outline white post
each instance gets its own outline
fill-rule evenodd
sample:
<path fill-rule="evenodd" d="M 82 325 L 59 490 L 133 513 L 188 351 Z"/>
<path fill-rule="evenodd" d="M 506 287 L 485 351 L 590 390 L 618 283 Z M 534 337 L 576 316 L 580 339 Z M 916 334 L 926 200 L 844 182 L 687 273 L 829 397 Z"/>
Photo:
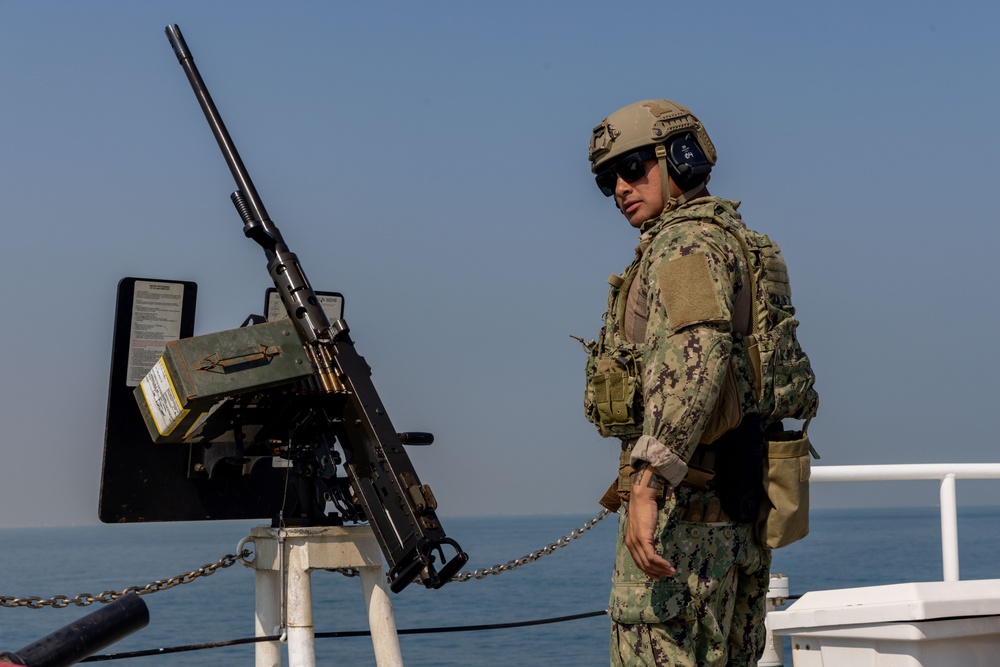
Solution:
<path fill-rule="evenodd" d="M 273 528 L 263 526 L 252 529 L 249 540 L 255 544 L 253 566 L 257 572 L 257 636 L 270 635 L 280 622 L 282 603 L 280 591 L 284 591 L 289 667 L 315 667 L 315 641 L 311 589 L 311 573 L 319 569 L 359 568 L 378 667 L 402 667 L 403 663 L 385 577 L 380 548 L 372 530 L 365 526 L 336 527 Z M 280 647 L 274 642 L 257 646 L 257 667 L 280 667 Z M 281 587 L 282 576 L 288 584 Z"/>
<path fill-rule="evenodd" d="M 761 659 L 757 662 L 757 667 L 783 667 L 783 647 L 780 638 L 776 644 L 774 634 L 770 627 L 769 614 L 779 606 L 786 603 L 788 595 L 788 580 L 783 574 L 771 574 L 766 600 L 765 630 L 766 634 L 764 650 Z"/>
<path fill-rule="evenodd" d="M 281 634 L 280 624 L 281 618 L 280 573 L 276 571 L 259 569 L 255 571 L 256 586 L 255 637 L 261 637 Z M 282 663 L 280 644 L 275 641 L 270 642 L 259 642 L 255 644 L 255 667 L 281 667 Z"/>
<path fill-rule="evenodd" d="M 311 589 L 311 577 L 312 569 L 309 565 L 309 554 L 303 549 L 291 547 L 288 559 L 286 601 L 288 654 L 289 667 L 315 667 L 315 645 Z"/>
<path fill-rule="evenodd" d="M 959 581 L 958 527 L 956 489 L 956 475 L 952 473 L 945 476 L 942 480 L 940 490 L 942 546 L 943 581 L 950 582 Z"/>
<path fill-rule="evenodd" d="M 373 646 L 378 667 L 403 667 L 400 648 L 396 631 L 394 616 L 389 597 L 389 590 L 382 568 L 360 568 L 360 575 L 372 636 Z"/>

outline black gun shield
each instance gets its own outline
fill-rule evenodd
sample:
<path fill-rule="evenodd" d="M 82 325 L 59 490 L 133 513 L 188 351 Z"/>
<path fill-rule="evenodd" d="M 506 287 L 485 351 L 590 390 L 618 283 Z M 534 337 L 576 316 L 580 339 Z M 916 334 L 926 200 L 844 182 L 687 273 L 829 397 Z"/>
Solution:
<path fill-rule="evenodd" d="M 284 474 L 268 465 L 256 465 L 249 477 L 236 474 L 203 479 L 189 479 L 188 470 L 191 444 L 153 444 L 132 393 L 140 377 L 157 361 L 162 351 L 159 342 L 193 336 L 197 286 L 194 282 L 129 278 L 121 279 L 118 287 L 99 509 L 99 519 L 106 523 L 211 520 L 268 519 L 279 515 L 284 493 Z M 164 299 L 152 293 L 153 286 L 160 290 Z"/>

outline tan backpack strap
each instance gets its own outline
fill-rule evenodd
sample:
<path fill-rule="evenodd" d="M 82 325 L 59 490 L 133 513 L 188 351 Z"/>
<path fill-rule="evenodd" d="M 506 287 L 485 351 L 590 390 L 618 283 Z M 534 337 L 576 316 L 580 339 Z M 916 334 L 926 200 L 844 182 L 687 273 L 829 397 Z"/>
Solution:
<path fill-rule="evenodd" d="M 742 236 L 722 223 L 713 220 L 717 224 L 724 229 L 737 240 L 739 244 L 746 263 L 749 286 L 750 302 L 748 307 L 745 307 L 745 315 L 749 320 L 748 326 L 742 331 L 747 335 L 755 335 L 759 330 L 759 319 L 752 313 L 756 309 L 757 299 L 757 285 L 753 275 L 754 271 L 748 246 Z M 734 321 L 738 313 L 734 312 Z M 736 304 L 734 304 L 734 311 L 736 310 Z"/>
<path fill-rule="evenodd" d="M 751 290 L 742 289 L 739 293 L 734 303 L 733 312 L 733 330 L 745 336 L 749 336 L 752 325 L 753 317 L 752 309 L 753 305 Z"/>
<path fill-rule="evenodd" d="M 754 271 L 749 248 L 743 237 L 728 224 L 714 217 L 705 219 L 721 228 L 738 242 L 747 268 L 750 289 L 749 293 L 750 297 L 749 304 L 745 303 L 744 290 L 738 295 L 734 304 L 733 321 L 733 330 L 745 335 L 753 335 L 759 332 L 759 319 L 755 313 L 757 302 L 757 285 L 753 275 Z M 723 202 L 717 202 L 716 206 L 731 216 L 735 214 L 735 209 Z M 747 322 L 747 326 L 740 326 L 743 322 Z"/>
<path fill-rule="evenodd" d="M 750 250 L 742 236 L 729 225 L 713 217 L 707 219 L 721 228 L 738 242 L 746 264 L 749 290 L 743 289 L 734 304 L 733 323 L 734 331 L 742 334 L 748 338 L 747 351 L 754 373 L 755 389 L 759 399 L 763 390 L 762 366 L 759 352 L 756 341 L 756 335 L 759 331 L 760 319 L 757 309 L 758 305 L 757 283 L 754 277 L 754 268 L 752 263 Z M 745 295 L 749 291 L 749 304 L 746 304 Z M 728 207 L 722 207 L 726 212 L 731 213 Z M 747 322 L 746 326 L 739 326 L 742 322 Z"/>

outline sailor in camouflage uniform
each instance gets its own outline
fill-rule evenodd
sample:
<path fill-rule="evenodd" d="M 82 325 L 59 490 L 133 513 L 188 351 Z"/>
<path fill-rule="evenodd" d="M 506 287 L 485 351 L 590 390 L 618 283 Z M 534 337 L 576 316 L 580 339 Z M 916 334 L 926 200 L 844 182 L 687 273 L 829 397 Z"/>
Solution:
<path fill-rule="evenodd" d="M 599 188 L 641 234 L 635 259 L 622 275 L 612 275 L 605 325 L 598 340 L 590 342 L 586 402 L 588 416 L 602 433 L 622 440 L 622 457 L 618 480 L 603 501 L 608 507 L 622 506 L 610 604 L 612 665 L 755 665 L 763 649 L 765 596 L 769 583 L 770 551 L 755 537 L 764 456 L 761 420 L 756 418 L 752 371 L 741 343 L 750 319 L 750 273 L 737 240 L 726 226 L 742 225 L 735 202 L 712 197 L 706 187 L 717 152 L 700 122 L 688 109 L 665 99 L 635 103 L 614 113 L 593 130 L 589 155 Z"/>

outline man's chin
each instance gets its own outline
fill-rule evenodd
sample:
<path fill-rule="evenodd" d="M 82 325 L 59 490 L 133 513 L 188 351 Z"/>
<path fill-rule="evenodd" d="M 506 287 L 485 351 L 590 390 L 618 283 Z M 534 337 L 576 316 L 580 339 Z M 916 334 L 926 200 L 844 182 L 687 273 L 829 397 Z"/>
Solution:
<path fill-rule="evenodd" d="M 647 221 L 653 216 L 643 215 L 637 211 L 637 212 L 630 214 L 625 214 L 625 216 L 631 226 L 638 229 Z"/>

